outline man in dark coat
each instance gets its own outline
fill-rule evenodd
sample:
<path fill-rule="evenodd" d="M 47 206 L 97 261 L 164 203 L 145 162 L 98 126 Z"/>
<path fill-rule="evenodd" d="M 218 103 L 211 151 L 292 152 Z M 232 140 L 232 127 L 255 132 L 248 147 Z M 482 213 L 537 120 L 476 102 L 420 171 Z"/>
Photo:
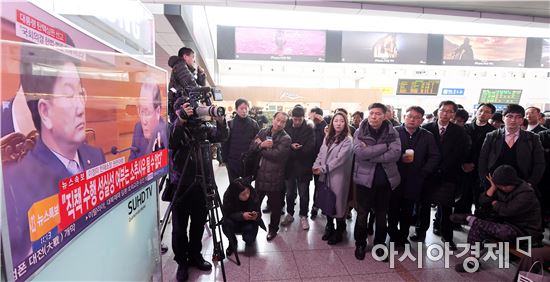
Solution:
<path fill-rule="evenodd" d="M 541 206 L 543 210 L 543 220 L 547 221 L 550 214 L 550 129 L 538 133 L 544 150 L 545 159 L 547 164 L 544 172 L 543 177 L 539 185 L 541 194 Z"/>
<path fill-rule="evenodd" d="M 465 162 L 462 166 L 463 173 L 461 183 L 461 198 L 456 204 L 455 209 L 455 213 L 471 213 L 472 202 L 477 206 L 477 201 L 482 191 L 479 179 L 478 166 L 478 161 L 481 148 L 487 134 L 495 129 L 489 122 L 496 109 L 495 106 L 489 103 L 480 103 L 477 109 L 476 116 L 472 123 L 465 124 L 465 129 L 471 141 L 471 147 Z"/>
<path fill-rule="evenodd" d="M 538 185 L 544 173 L 545 167 L 544 151 L 539 138 L 536 134 L 527 131 L 521 130 L 520 126 L 522 124 L 525 112 L 522 106 L 515 104 L 509 104 L 503 114 L 505 126 L 488 134 L 482 146 L 479 159 L 479 176 L 481 181 L 484 181 L 485 187 L 489 187 L 485 177 L 497 167 L 504 164 L 510 165 L 516 169 L 519 177 L 534 187 Z"/>
<path fill-rule="evenodd" d="M 326 122 L 323 118 L 323 110 L 318 107 L 315 107 L 310 110 L 309 118 L 313 121 L 314 125 L 314 136 L 315 142 L 314 151 L 314 155 L 317 156 L 324 140 L 325 135 L 324 131 L 327 126 Z M 313 203 L 311 211 L 311 220 L 315 219 L 318 213 L 318 208 L 316 205 L 317 188 L 319 176 L 317 175 L 313 175 L 315 188 L 313 198 Z"/>
<path fill-rule="evenodd" d="M 226 142 L 223 143 L 222 148 L 222 157 L 226 164 L 230 183 L 237 178 L 243 176 L 243 164 L 240 156 L 247 151 L 250 144 L 259 131 L 259 127 L 255 120 L 248 116 L 248 112 L 249 104 L 247 100 L 240 98 L 235 101 L 235 107 L 237 114 L 234 119 L 228 122 L 229 130 L 229 137 Z"/>
<path fill-rule="evenodd" d="M 285 167 L 290 150 L 291 138 L 284 130 L 285 123 L 288 119 L 288 114 L 281 112 L 276 112 L 273 118 L 272 127 L 261 129 L 251 144 L 249 149 L 260 153 L 261 157 L 260 164 L 255 183 L 259 198 L 260 203 L 263 201 L 264 197 L 268 197 L 268 205 L 271 209 L 271 213 L 267 239 L 269 241 L 273 240 L 276 236 L 278 232 L 281 213 L 281 192 L 284 188 L 284 183 Z"/>
<path fill-rule="evenodd" d="M 434 221 L 434 230 L 437 226 L 441 232 L 443 242 L 448 242 L 451 250 L 456 250 L 456 245 L 453 240 L 453 229 L 449 218 L 452 212 L 452 207 L 454 203 L 456 190 L 460 179 L 459 175 L 467 153 L 469 149 L 469 139 L 462 127 L 450 122 L 459 107 L 453 101 L 442 101 L 439 106 L 438 111 L 438 120 L 422 126 L 433 134 L 441 156 L 440 161 L 434 174 L 427 178 L 422 200 L 423 204 L 420 207 L 418 215 L 420 224 L 415 234 L 409 238 L 413 241 L 423 241 L 425 238 L 425 234 L 429 227 L 430 217 L 430 203 L 438 204 L 441 211 L 441 216 Z"/>
<path fill-rule="evenodd" d="M 296 197 L 298 192 L 300 199 L 300 208 L 299 212 L 300 218 L 300 222 L 302 229 L 309 230 L 309 224 L 307 219 L 309 208 L 309 184 L 312 178 L 312 170 L 311 168 L 316 157 L 314 154 L 315 145 L 314 130 L 307 122 L 304 118 L 305 114 L 304 108 L 300 106 L 295 106 L 292 112 L 291 124 L 285 127 L 285 131 L 291 138 L 292 142 L 290 146 L 291 150 L 287 161 L 285 178 L 287 213 L 280 224 L 287 225 L 293 221 L 294 209 Z"/>
<path fill-rule="evenodd" d="M 402 156 L 398 162 L 398 167 L 401 177 L 401 183 L 396 189 L 392 191 L 388 216 L 388 231 L 391 241 L 395 242 L 399 247 L 408 242 L 409 228 L 412 223 L 414 204 L 420 200 L 425 179 L 435 171 L 440 159 L 440 154 L 436 144 L 432 133 L 420 127 L 423 121 L 424 111 L 420 106 L 411 106 L 406 111 L 405 120 L 404 124 L 395 128 L 399 134 L 401 142 L 401 150 Z"/>
<path fill-rule="evenodd" d="M 525 116 L 528 121 L 528 126 L 526 130 L 534 133 L 538 133 L 547 129 L 547 128 L 540 124 L 540 120 L 541 112 L 539 108 L 533 106 L 531 107 L 526 108 L 525 112 Z"/>
<path fill-rule="evenodd" d="M 184 90 L 205 85 L 205 72 L 201 67 L 195 64 L 195 54 L 193 50 L 183 46 L 178 52 L 178 56 L 170 57 L 168 63 L 172 70 L 169 86 L 168 99 L 168 114 L 172 125 L 169 138 L 170 156 L 170 182 L 166 190 L 167 194 L 176 194 L 179 188 L 186 193 L 178 193 L 177 198 L 173 199 L 172 214 L 172 248 L 174 252 L 174 259 L 178 265 L 176 276 L 177 281 L 186 281 L 188 277 L 188 267 L 193 266 L 204 271 L 210 270 L 213 266 L 203 258 L 201 253 L 202 245 L 202 238 L 207 217 L 206 196 L 200 185 L 194 180 L 200 168 L 200 161 L 190 157 L 186 170 L 182 171 L 185 164 L 186 158 L 190 154 L 192 149 L 190 143 L 193 136 L 189 126 L 187 117 L 193 114 L 193 108 L 187 103 L 182 104 L 180 108 L 174 108 L 180 98 L 184 95 L 190 95 Z M 208 140 L 212 142 L 224 142 L 228 135 L 228 128 L 224 117 L 215 117 L 216 123 L 216 130 L 207 133 Z M 178 179 L 182 179 L 180 188 L 177 186 L 181 183 Z M 177 112 L 187 113 L 178 115 Z"/>

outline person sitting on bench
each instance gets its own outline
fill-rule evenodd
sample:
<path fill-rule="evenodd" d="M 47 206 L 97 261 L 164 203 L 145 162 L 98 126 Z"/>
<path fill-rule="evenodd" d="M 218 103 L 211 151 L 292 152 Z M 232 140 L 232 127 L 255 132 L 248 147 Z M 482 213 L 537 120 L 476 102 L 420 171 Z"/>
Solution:
<path fill-rule="evenodd" d="M 462 214 L 457 214 L 451 215 L 451 221 L 461 224 L 471 226 L 467 240 L 469 244 L 482 243 L 488 240 L 496 241 L 513 242 L 517 237 L 526 236 L 531 236 L 533 245 L 540 245 L 542 238 L 540 206 L 534 190 L 528 183 L 518 177 L 516 171 L 512 166 L 506 165 L 502 165 L 497 167 L 492 175 L 488 175 L 487 179 L 490 183 L 490 188 L 480 196 L 479 201 L 481 208 L 481 213 L 476 211 L 476 215 Z M 465 271 L 464 265 L 460 263 L 455 266 L 456 271 L 461 272 Z"/>

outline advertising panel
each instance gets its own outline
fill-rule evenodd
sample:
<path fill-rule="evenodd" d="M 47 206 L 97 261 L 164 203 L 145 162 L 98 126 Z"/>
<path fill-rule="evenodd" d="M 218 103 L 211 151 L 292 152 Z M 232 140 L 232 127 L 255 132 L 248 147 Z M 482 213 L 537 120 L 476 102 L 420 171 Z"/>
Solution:
<path fill-rule="evenodd" d="M 474 36 L 444 35 L 443 58 L 443 64 L 448 65 L 481 66 L 514 67 L 523 67 L 525 63 L 526 46 L 527 38 L 508 37 Z"/>
<path fill-rule="evenodd" d="M 269 60 L 292 61 L 304 61 L 325 62 L 326 38 L 326 31 L 314 30 L 282 29 L 268 28 L 235 27 L 235 43 L 236 59 L 251 60 Z"/>
<path fill-rule="evenodd" d="M 378 63 L 401 64 L 426 64 L 428 39 L 427 34 L 397 33 L 355 32 L 357 31 L 344 31 L 342 35 L 342 62 L 353 63 Z"/>
<path fill-rule="evenodd" d="M 26 280 L 71 243 L 94 222 L 100 219 L 119 203 L 132 195 L 144 185 L 166 174 L 168 161 L 165 114 L 166 94 L 166 72 L 122 54 L 31 4 L 19 1 L 2 3 L 2 18 L 1 51 L 2 55 L 1 88 L 2 118 L 1 128 L 3 195 L 7 221 L 2 227 L 2 232 L 9 232 L 9 241 L 3 241 L 4 256 L 11 262 L 14 281 Z"/>

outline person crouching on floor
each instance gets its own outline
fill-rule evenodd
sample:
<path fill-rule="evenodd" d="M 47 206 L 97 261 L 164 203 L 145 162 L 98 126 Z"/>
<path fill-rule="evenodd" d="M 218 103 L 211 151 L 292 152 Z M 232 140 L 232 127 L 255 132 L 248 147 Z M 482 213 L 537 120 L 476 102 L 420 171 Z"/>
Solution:
<path fill-rule="evenodd" d="M 481 208 L 481 212 L 476 212 L 476 215 L 462 214 L 457 214 L 451 215 L 451 221 L 457 223 L 471 226 L 467 240 L 470 245 L 480 242 L 488 241 L 510 242 L 514 242 L 517 237 L 530 236 L 534 246 L 540 245 L 542 239 L 541 224 L 540 206 L 534 190 L 528 183 L 518 177 L 516 171 L 512 166 L 506 165 L 502 165 L 497 167 L 492 175 L 486 176 L 490 184 L 490 188 L 480 196 L 479 201 Z M 456 272 L 462 272 L 466 271 L 465 267 L 472 269 L 473 262 L 469 261 L 466 266 L 462 263 L 457 264 L 455 268 Z"/>
<path fill-rule="evenodd" d="M 228 239 L 229 243 L 226 253 L 229 256 L 237 250 L 237 243 L 236 234 L 242 234 L 243 241 L 249 246 L 255 242 L 259 227 L 266 230 L 265 225 L 261 217 L 260 205 L 259 198 L 254 188 L 240 178 L 231 183 L 224 195 L 222 209 L 224 217 L 222 223 L 222 228 L 224 233 Z"/>

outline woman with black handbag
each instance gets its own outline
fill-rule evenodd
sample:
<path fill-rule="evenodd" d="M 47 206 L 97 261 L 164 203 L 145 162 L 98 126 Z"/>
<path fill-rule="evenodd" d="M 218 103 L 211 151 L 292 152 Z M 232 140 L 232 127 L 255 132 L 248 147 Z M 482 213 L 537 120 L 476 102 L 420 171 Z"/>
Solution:
<path fill-rule="evenodd" d="M 327 224 L 322 239 L 328 241 L 328 244 L 336 244 L 342 241 L 344 232 L 346 229 L 345 214 L 346 215 L 352 165 L 352 140 L 346 115 L 340 112 L 334 115 L 329 126 L 329 129 L 313 167 L 313 174 L 320 175 L 318 184 L 320 188 L 317 194 L 317 202 L 319 207 L 327 217 Z M 337 226 L 336 231 L 334 228 L 334 219 L 336 219 Z"/>

